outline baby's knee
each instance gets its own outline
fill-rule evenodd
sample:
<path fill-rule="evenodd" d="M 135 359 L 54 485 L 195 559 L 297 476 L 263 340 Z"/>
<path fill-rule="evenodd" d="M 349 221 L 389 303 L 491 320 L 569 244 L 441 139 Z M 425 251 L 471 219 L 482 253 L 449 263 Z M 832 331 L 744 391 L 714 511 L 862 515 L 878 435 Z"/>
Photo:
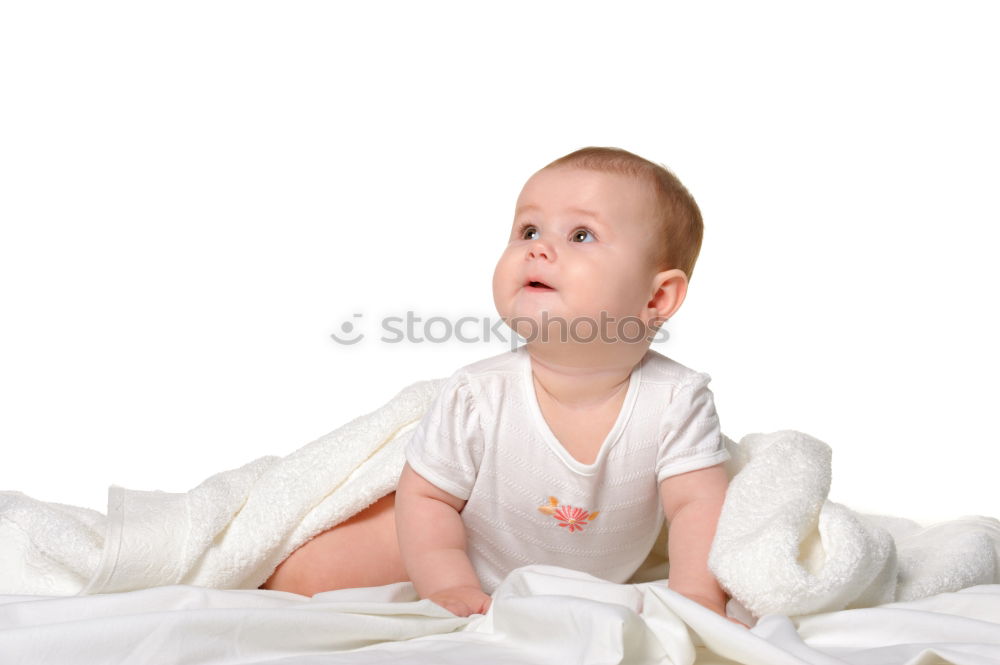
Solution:
<path fill-rule="evenodd" d="M 281 591 L 311 596 L 317 592 L 313 590 L 313 580 L 308 576 L 303 574 L 302 568 L 297 558 L 289 557 L 279 565 L 269 578 L 258 588 L 266 590 Z"/>
<path fill-rule="evenodd" d="M 377 586 L 408 580 L 401 558 L 395 533 L 393 504 L 395 496 L 391 493 L 351 518 L 318 535 L 294 552 L 280 564 L 271 577 L 261 588 L 285 591 L 311 596 L 321 592 L 349 588 Z"/>

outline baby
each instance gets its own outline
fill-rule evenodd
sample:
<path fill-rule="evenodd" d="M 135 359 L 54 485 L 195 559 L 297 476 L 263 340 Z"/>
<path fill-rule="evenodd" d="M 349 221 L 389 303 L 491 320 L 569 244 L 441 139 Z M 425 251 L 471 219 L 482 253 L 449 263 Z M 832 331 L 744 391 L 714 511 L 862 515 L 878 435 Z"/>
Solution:
<path fill-rule="evenodd" d="M 699 208 L 682 184 L 667 169 L 619 148 L 584 148 L 547 165 L 527 180 L 517 201 L 512 231 L 493 278 L 494 302 L 503 320 L 526 340 L 525 346 L 465 366 L 453 373 L 411 436 L 397 489 L 359 514 L 311 540 L 286 559 L 263 587 L 306 593 L 411 580 L 417 593 L 460 616 L 487 612 L 496 586 L 515 568 L 534 563 L 564 566 L 624 584 L 648 556 L 665 516 L 668 524 L 669 587 L 724 616 L 727 598 L 706 564 L 729 480 L 722 464 L 728 459 L 706 374 L 690 369 L 649 348 L 656 330 L 681 307 L 701 244 L 702 224 Z"/>

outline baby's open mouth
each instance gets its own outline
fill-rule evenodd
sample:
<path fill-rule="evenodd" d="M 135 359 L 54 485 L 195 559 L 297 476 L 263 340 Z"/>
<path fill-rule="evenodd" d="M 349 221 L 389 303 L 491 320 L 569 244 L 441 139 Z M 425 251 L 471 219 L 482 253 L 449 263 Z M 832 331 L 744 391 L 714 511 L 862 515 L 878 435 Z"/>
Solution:
<path fill-rule="evenodd" d="M 537 281 L 530 281 L 527 285 L 529 287 L 542 289 L 551 290 L 553 288 L 541 282 Z"/>

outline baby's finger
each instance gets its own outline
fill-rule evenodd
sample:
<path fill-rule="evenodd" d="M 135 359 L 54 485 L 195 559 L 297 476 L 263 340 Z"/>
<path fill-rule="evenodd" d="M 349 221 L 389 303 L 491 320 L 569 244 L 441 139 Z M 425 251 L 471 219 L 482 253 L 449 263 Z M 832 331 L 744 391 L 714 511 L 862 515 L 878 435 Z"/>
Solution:
<path fill-rule="evenodd" d="M 472 612 L 468 605 L 462 601 L 449 599 L 450 600 L 433 601 L 456 616 L 465 617 L 469 616 Z"/>
<path fill-rule="evenodd" d="M 748 625 L 732 617 L 726 616 L 726 618 L 730 621 L 735 623 L 745 628 L 749 629 Z"/>
<path fill-rule="evenodd" d="M 464 617 L 468 617 L 473 613 L 472 609 L 469 605 L 464 602 L 460 601 L 454 601 L 451 611 L 457 616 Z"/>

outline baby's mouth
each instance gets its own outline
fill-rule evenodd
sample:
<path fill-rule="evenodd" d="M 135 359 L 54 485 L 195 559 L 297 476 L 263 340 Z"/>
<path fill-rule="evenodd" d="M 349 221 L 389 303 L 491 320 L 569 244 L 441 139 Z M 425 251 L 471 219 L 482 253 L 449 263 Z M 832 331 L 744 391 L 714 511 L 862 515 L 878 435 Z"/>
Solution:
<path fill-rule="evenodd" d="M 530 281 L 524 286 L 530 290 L 549 291 L 554 290 L 553 288 L 542 282 L 536 281 Z"/>

